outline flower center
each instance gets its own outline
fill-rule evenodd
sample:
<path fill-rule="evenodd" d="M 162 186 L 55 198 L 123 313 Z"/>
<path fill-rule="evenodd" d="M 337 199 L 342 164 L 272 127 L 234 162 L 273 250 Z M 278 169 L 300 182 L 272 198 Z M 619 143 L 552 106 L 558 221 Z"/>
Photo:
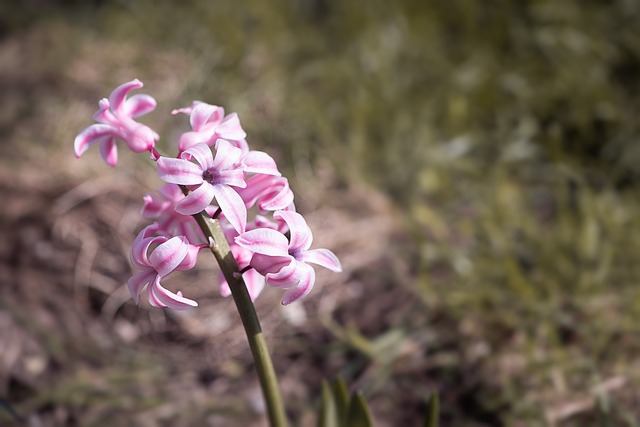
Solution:
<path fill-rule="evenodd" d="M 301 261 L 302 255 L 302 251 L 298 250 L 289 250 L 289 255 L 293 257 L 295 259 L 299 261 Z"/>
<path fill-rule="evenodd" d="M 212 168 L 211 169 L 205 170 L 203 173 L 203 179 L 211 184 L 215 184 L 213 183 L 218 179 L 220 175 L 218 171 Z"/>

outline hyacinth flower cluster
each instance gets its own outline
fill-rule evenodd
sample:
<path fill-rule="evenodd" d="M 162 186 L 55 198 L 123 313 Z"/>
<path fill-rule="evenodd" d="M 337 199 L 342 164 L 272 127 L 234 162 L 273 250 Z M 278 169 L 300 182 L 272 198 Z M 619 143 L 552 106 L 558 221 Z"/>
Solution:
<path fill-rule="evenodd" d="M 184 309 L 198 306 L 195 301 L 184 296 L 181 291 L 173 292 L 165 288 L 162 282 L 175 271 L 189 270 L 196 265 L 198 252 L 214 244 L 194 217 L 204 214 L 208 220 L 217 221 L 229 246 L 251 299 L 255 300 L 266 285 L 284 290 L 282 304 L 288 304 L 308 296 L 315 282 L 314 264 L 338 272 L 342 270 L 338 258 L 328 249 L 310 249 L 313 239 L 311 231 L 302 215 L 296 212 L 293 195 L 287 179 L 280 173 L 274 160 L 265 152 L 250 150 L 237 113 L 225 114 L 224 108 L 197 101 L 190 106 L 172 111 L 174 115 L 182 114 L 189 117 L 191 130 L 182 134 L 177 143 L 177 157 L 162 156 L 155 148 L 160 136 L 150 128 L 134 120 L 154 110 L 157 102 L 150 96 L 138 94 L 129 97 L 130 92 L 143 86 L 138 79 L 117 87 L 108 99 L 99 101 L 99 110 L 92 116 L 98 122 L 81 131 L 74 141 L 75 156 L 79 157 L 93 145 L 99 144 L 99 152 L 107 164 L 116 166 L 118 158 L 116 141 L 123 143 L 134 153 L 148 152 L 156 163 L 158 175 L 166 184 L 160 189 L 145 196 L 141 216 L 155 222 L 140 231 L 132 246 L 130 257 L 132 265 L 137 271 L 127 282 L 134 301 L 139 302 L 142 292 L 146 289 L 149 303 L 154 307 Z M 221 278 L 220 293 L 226 297 L 231 293 L 227 280 Z"/>

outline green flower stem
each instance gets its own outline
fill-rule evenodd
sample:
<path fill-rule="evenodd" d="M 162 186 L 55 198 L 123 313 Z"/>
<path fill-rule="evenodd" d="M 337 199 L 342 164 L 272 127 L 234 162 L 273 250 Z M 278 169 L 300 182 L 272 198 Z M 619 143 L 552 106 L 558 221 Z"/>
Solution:
<path fill-rule="evenodd" d="M 276 375 L 266 342 L 253 304 L 235 259 L 218 221 L 201 212 L 193 216 L 202 230 L 211 243 L 211 250 L 218 262 L 231 290 L 233 298 L 241 318 L 248 340 L 265 400 L 271 427 L 284 427 L 288 425 Z M 182 187 L 183 192 L 187 193 L 186 188 Z"/>

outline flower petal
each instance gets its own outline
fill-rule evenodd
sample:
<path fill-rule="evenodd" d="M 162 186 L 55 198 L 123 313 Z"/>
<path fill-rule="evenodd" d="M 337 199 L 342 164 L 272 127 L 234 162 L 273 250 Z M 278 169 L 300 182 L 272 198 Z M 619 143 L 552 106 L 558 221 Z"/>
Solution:
<path fill-rule="evenodd" d="M 199 166 L 186 160 L 163 157 L 160 157 L 157 161 L 157 170 L 160 178 L 169 183 L 185 185 L 196 185 L 203 182 L 203 171 Z"/>
<path fill-rule="evenodd" d="M 137 79 L 135 79 L 117 87 L 111 94 L 109 98 L 109 102 L 112 110 L 115 111 L 122 111 L 124 102 L 128 93 L 132 90 L 137 89 L 143 87 L 143 83 Z"/>
<path fill-rule="evenodd" d="M 247 214 L 247 210 L 243 200 L 237 192 L 227 185 L 218 184 L 213 186 L 215 198 L 217 203 L 225 217 L 238 233 L 242 233 L 246 230 Z"/>
<path fill-rule="evenodd" d="M 149 301 L 151 305 L 158 307 L 166 307 L 178 310 L 183 310 L 198 306 L 197 302 L 184 297 L 183 297 L 181 292 L 173 293 L 160 285 L 161 276 L 157 276 L 155 281 L 149 286 Z"/>
<path fill-rule="evenodd" d="M 247 142 L 246 139 L 240 139 L 238 140 L 232 140 L 230 141 L 234 147 L 240 148 L 239 149 L 243 152 L 241 153 L 245 154 L 249 151 L 249 147 Z"/>
<path fill-rule="evenodd" d="M 273 287 L 288 288 L 297 286 L 308 274 L 309 269 L 313 272 L 313 268 L 302 262 L 293 259 L 290 263 L 279 270 L 278 272 L 265 274 L 268 284 Z"/>
<path fill-rule="evenodd" d="M 109 166 L 116 166 L 118 158 L 117 145 L 116 147 L 115 137 L 110 137 L 100 143 L 99 150 L 101 156 Z"/>
<path fill-rule="evenodd" d="M 188 254 L 188 243 L 185 237 L 181 236 L 176 236 L 159 245 L 151 254 L 149 258 L 150 263 L 158 273 L 159 276 L 166 276 L 177 268 Z"/>
<path fill-rule="evenodd" d="M 342 268 L 339 260 L 335 254 L 331 251 L 327 249 L 316 249 L 303 252 L 301 261 L 314 263 L 335 272 L 341 272 Z"/>
<path fill-rule="evenodd" d="M 271 256 L 289 256 L 288 251 L 288 241 L 286 237 L 277 231 L 270 229 L 261 228 L 259 229 L 251 230 L 244 233 L 235 238 L 235 243 L 241 247 L 248 249 L 255 253 Z"/>
<path fill-rule="evenodd" d="M 218 171 L 217 176 L 215 179 L 215 184 L 227 185 L 236 187 L 240 188 L 244 188 L 248 185 L 246 184 L 244 171 L 241 169 L 228 169 L 226 170 Z"/>
<path fill-rule="evenodd" d="M 225 139 L 234 140 L 241 140 L 247 137 L 246 132 L 242 129 L 237 113 L 231 113 L 225 117 L 221 123 L 216 127 L 216 134 Z"/>
<path fill-rule="evenodd" d="M 136 304 L 138 304 L 140 299 L 140 294 L 145 286 L 152 282 L 157 274 L 156 271 L 150 268 L 148 268 L 143 271 L 136 274 L 129 279 L 127 283 L 130 292 Z"/>
<path fill-rule="evenodd" d="M 127 99 L 124 103 L 123 109 L 123 113 L 132 118 L 136 118 L 151 112 L 156 108 L 157 104 L 156 100 L 149 95 L 145 94 L 136 94 Z"/>
<path fill-rule="evenodd" d="M 221 275 L 221 281 L 219 289 L 221 296 L 226 298 L 227 297 L 231 296 L 231 291 L 228 282 L 223 278 L 225 277 Z"/>
<path fill-rule="evenodd" d="M 265 285 L 265 278 L 256 271 L 254 270 L 250 270 L 245 272 L 242 276 L 248 292 L 252 301 L 256 299 L 262 291 Z M 220 286 L 220 292 L 221 296 L 226 297 L 231 296 L 231 290 L 227 281 L 226 281 L 222 275 Z"/>
<path fill-rule="evenodd" d="M 194 215 L 204 210 L 212 201 L 215 194 L 213 186 L 207 182 L 203 182 L 198 188 L 190 193 L 175 206 L 175 211 L 180 214 L 185 215 Z"/>
<path fill-rule="evenodd" d="M 182 134 L 179 140 L 178 148 L 180 153 L 181 153 L 199 143 L 204 143 L 210 146 L 212 146 L 214 142 L 211 139 L 211 134 L 204 132 L 198 132 L 190 131 Z"/>
<path fill-rule="evenodd" d="M 273 158 L 266 153 L 259 151 L 248 151 L 241 160 L 244 167 L 245 172 L 250 173 L 256 173 L 277 176 L 281 176 L 281 173 L 278 171 L 277 166 Z"/>
<path fill-rule="evenodd" d="M 286 178 L 279 178 L 285 181 L 280 191 L 276 193 L 274 192 L 268 195 L 270 197 L 263 197 L 258 206 L 261 211 L 272 211 L 283 210 L 293 205 L 294 195 L 289 186 L 288 182 Z"/>
<path fill-rule="evenodd" d="M 288 255 L 284 256 L 271 256 L 265 255 L 258 253 L 254 253 L 250 261 L 250 265 L 257 271 L 262 275 L 266 275 L 270 273 L 277 273 L 283 268 L 289 265 L 293 261 L 295 261 L 294 258 Z"/>
<path fill-rule="evenodd" d="M 240 158 L 243 152 L 238 148 L 233 146 L 230 142 L 223 139 L 218 139 L 215 144 L 216 150 L 216 155 L 212 167 L 220 171 L 228 169 L 232 167 Z"/>
<path fill-rule="evenodd" d="M 194 131 L 201 131 L 206 123 L 219 122 L 224 116 L 224 109 L 221 107 L 204 103 L 201 102 L 194 106 L 190 114 L 190 122 L 191 126 Z"/>
<path fill-rule="evenodd" d="M 114 129 L 112 126 L 104 124 L 95 124 L 86 128 L 77 135 L 74 142 L 74 146 L 75 156 L 78 158 L 91 146 L 99 142 L 101 142 L 115 135 Z"/>
<path fill-rule="evenodd" d="M 190 106 L 172 110 L 171 113 L 173 115 L 182 114 L 180 113 L 190 115 L 195 107 L 196 106 L 202 102 L 200 101 L 195 100 L 197 101 L 193 101 L 192 105 Z"/>
<path fill-rule="evenodd" d="M 187 155 L 188 156 L 193 156 L 200 165 L 202 170 L 205 171 L 213 167 L 213 155 L 211 149 L 207 144 L 203 143 L 198 143 L 187 149 L 181 154 L 181 158 L 185 159 Z"/>
<path fill-rule="evenodd" d="M 168 209 L 171 205 L 171 200 L 164 196 L 160 190 L 160 195 L 153 193 L 148 193 L 144 196 L 143 201 L 144 203 L 140 213 L 143 218 L 157 218 Z"/>
<path fill-rule="evenodd" d="M 196 265 L 198 253 L 199 253 L 200 249 L 199 247 L 188 243 L 188 249 L 187 254 L 183 260 L 175 269 L 181 271 L 186 271 L 192 269 Z"/>
<path fill-rule="evenodd" d="M 293 211 L 276 211 L 274 214 L 274 218 L 282 218 L 287 224 L 290 231 L 290 242 L 289 247 L 290 251 L 308 250 L 311 245 L 313 238 L 311 231 L 301 214 Z"/>
<path fill-rule="evenodd" d="M 136 122 L 130 118 L 125 117 L 120 120 L 120 126 L 125 130 L 120 137 L 134 153 L 140 153 L 151 150 L 154 146 L 159 136 L 149 127 Z"/>
<path fill-rule="evenodd" d="M 154 223 L 141 230 L 136 237 L 131 247 L 130 254 L 130 258 L 131 262 L 136 268 L 143 269 L 151 266 L 151 263 L 148 258 L 147 253 L 151 245 L 166 242 L 167 238 L 162 236 L 149 237 L 158 231 L 159 227 L 158 223 Z"/>
<path fill-rule="evenodd" d="M 257 271 L 252 269 L 248 271 L 243 274 L 243 279 L 252 301 L 255 301 L 260 294 L 264 288 L 265 284 L 265 280 L 264 276 L 260 275 Z"/>
<path fill-rule="evenodd" d="M 306 264 L 302 264 L 306 267 L 304 274 L 303 273 L 300 281 L 297 286 L 293 288 L 286 291 L 281 302 L 283 305 L 287 305 L 291 303 L 299 300 L 305 297 L 309 294 L 312 289 L 315 282 L 315 272 L 312 267 L 311 267 Z"/>

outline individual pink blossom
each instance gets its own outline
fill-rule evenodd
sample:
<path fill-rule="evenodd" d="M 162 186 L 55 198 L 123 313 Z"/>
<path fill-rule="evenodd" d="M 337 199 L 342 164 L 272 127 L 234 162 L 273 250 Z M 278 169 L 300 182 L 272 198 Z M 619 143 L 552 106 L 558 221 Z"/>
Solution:
<path fill-rule="evenodd" d="M 339 260 L 330 250 L 324 249 L 309 250 L 312 242 L 312 234 L 304 219 L 299 213 L 292 211 L 278 211 L 273 214 L 276 220 L 281 219 L 288 225 L 290 232 L 290 240 L 280 232 L 267 228 L 254 229 L 241 234 L 234 240 L 237 245 L 254 252 L 250 264 L 255 270 L 266 277 L 266 282 L 271 286 L 287 289 L 281 302 L 285 305 L 305 297 L 311 290 L 315 281 L 315 272 L 308 262 L 313 263 L 337 272 L 341 271 L 341 266 Z"/>
<path fill-rule="evenodd" d="M 238 162 L 242 154 L 240 150 L 224 140 L 219 140 L 217 144 L 217 150 L 215 159 L 208 145 L 204 143 L 199 143 L 184 151 L 179 159 L 160 157 L 157 162 L 157 168 L 160 178 L 169 183 L 191 186 L 192 192 L 177 204 L 175 208 L 178 213 L 186 215 L 193 215 L 205 209 L 215 199 L 222 212 L 233 227 L 239 232 L 244 232 L 247 219 L 247 211 L 243 200 L 233 187 L 242 188 L 246 186 L 243 168 Z M 191 157 L 195 159 L 197 164 L 185 159 Z"/>
<path fill-rule="evenodd" d="M 219 218 L 221 227 L 240 270 L 243 271 L 242 276 L 252 301 L 256 299 L 263 290 L 265 283 L 265 277 L 253 269 L 246 269 L 249 267 L 253 252 L 237 245 L 234 240 L 239 234 L 226 220 L 222 214 Z M 251 230 L 259 228 L 268 228 L 283 232 L 288 231 L 285 221 L 273 221 L 266 217 L 258 214 L 253 221 L 247 223 L 247 230 Z M 225 278 L 221 274 L 220 292 L 222 296 L 227 297 L 231 295 L 231 290 Z"/>
<path fill-rule="evenodd" d="M 115 167 L 118 157 L 116 139 L 124 141 L 129 148 L 136 153 L 151 151 L 159 137 L 151 128 L 137 122 L 133 119 L 153 111 L 157 105 L 155 99 L 148 95 L 144 94 L 135 95 L 127 99 L 127 94 L 132 90 L 143 87 L 143 83 L 136 79 L 117 87 L 111 94 L 109 99 L 105 98 L 99 102 L 99 110 L 92 116 L 99 124 L 92 125 L 84 129 L 75 139 L 74 144 L 75 155 L 78 159 L 91 145 L 99 144 L 100 154 L 107 164 Z"/>
<path fill-rule="evenodd" d="M 225 116 L 225 112 L 223 107 L 208 104 L 195 100 L 192 106 L 172 111 L 172 114 L 184 113 L 190 115 L 190 123 L 193 131 L 183 133 L 179 141 L 179 149 L 180 153 L 199 143 L 205 143 L 211 147 L 220 138 L 229 141 L 239 141 L 235 145 L 246 146 L 246 133 L 242 128 L 238 117 L 235 112 Z"/>
<path fill-rule="evenodd" d="M 149 303 L 155 307 L 169 307 L 175 309 L 185 309 L 197 306 L 195 301 L 185 298 L 180 291 L 174 293 L 161 286 L 161 280 L 175 270 L 184 271 L 194 267 L 199 250 L 207 245 L 197 246 L 191 245 L 183 235 L 170 238 L 163 236 L 151 236 L 157 231 L 158 225 L 154 224 L 142 230 L 136 238 L 132 246 L 130 259 L 135 268 L 142 271 L 137 273 L 128 280 L 128 287 L 135 302 L 139 303 L 140 295 L 143 289 L 147 287 Z M 155 249 L 151 250 L 152 245 L 158 245 Z"/>

